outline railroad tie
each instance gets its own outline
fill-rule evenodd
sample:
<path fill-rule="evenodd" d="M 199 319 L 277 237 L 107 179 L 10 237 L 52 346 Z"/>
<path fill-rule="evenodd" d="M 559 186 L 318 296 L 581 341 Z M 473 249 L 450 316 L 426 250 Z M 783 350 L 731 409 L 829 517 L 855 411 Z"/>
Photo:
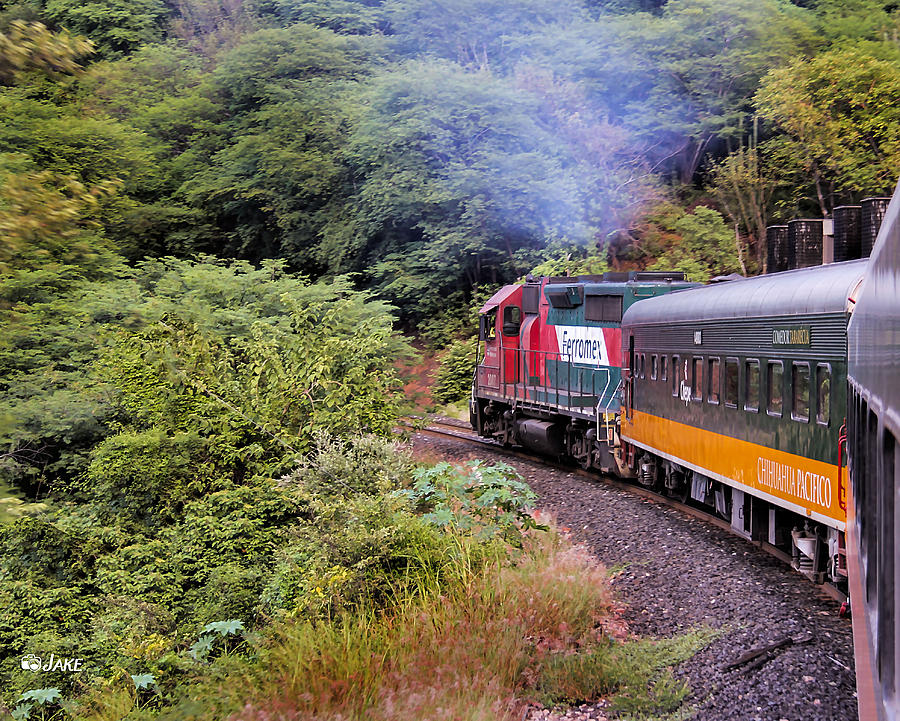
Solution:
<path fill-rule="evenodd" d="M 774 652 L 788 647 L 792 645 L 799 645 L 807 643 L 813 639 L 812 633 L 796 638 L 785 636 L 769 644 L 748 651 L 733 661 L 722 667 L 724 671 L 730 671 L 743 665 L 748 664 L 741 673 L 747 673 L 762 666 L 774 657 Z"/>

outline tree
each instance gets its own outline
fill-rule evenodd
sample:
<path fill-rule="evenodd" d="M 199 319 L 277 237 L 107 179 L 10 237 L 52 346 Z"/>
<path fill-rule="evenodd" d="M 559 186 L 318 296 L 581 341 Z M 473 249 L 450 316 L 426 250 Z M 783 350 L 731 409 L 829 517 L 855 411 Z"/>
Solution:
<path fill-rule="evenodd" d="M 163 0 L 94 0 L 88 3 L 77 0 L 47 0 L 44 10 L 47 16 L 60 26 L 87 37 L 95 44 L 98 54 L 105 58 L 114 58 L 126 55 L 142 45 L 163 39 L 165 22 L 168 18 L 168 10 Z"/>
<path fill-rule="evenodd" d="M 88 272 L 98 262 L 102 265 L 110 250 L 108 241 L 99 233 L 98 211 L 101 201 L 116 192 L 116 183 L 107 181 L 89 188 L 74 177 L 47 171 L 25 171 L 0 173 L 0 181 L 0 272 L 49 270 L 62 265 L 80 268 Z"/>
<path fill-rule="evenodd" d="M 274 16 L 280 24 L 286 25 L 300 22 L 332 30 L 341 34 L 373 34 L 384 28 L 387 23 L 379 0 L 271 0 L 258 10 L 264 18 Z"/>
<path fill-rule="evenodd" d="M 195 173 L 181 190 L 189 203 L 205 210 L 223 231 L 224 242 L 214 251 L 251 258 L 282 257 L 308 272 L 322 271 L 323 266 L 316 249 L 321 230 L 330 217 L 340 212 L 349 195 L 349 173 L 343 161 L 341 149 L 348 131 L 349 118 L 353 111 L 350 101 L 358 95 L 352 86 L 310 83 L 298 99 L 270 105 L 245 117 L 248 127 L 236 133 L 229 144 L 213 156 L 211 164 Z"/>
<path fill-rule="evenodd" d="M 583 243 L 588 241 L 581 194 L 575 178 L 573 157 L 542 116 L 535 96 L 485 72 L 470 73 L 445 62 L 407 64 L 399 70 L 383 74 L 370 85 L 365 112 L 351 136 L 347 151 L 359 190 L 347 215 L 325 226 L 321 251 L 334 270 L 371 268 L 370 276 L 387 295 L 417 317 L 430 314 L 455 287 L 473 288 L 485 278 L 506 278 L 521 272 L 514 259 L 517 248 L 542 245 L 548 238 L 567 237 Z"/>
<path fill-rule="evenodd" d="M 282 441 L 298 451 L 309 446 L 315 427 L 340 434 L 363 430 L 389 432 L 397 412 L 399 398 L 392 363 L 410 350 L 404 341 L 393 334 L 391 308 L 363 293 L 353 291 L 347 278 L 316 285 L 284 272 L 284 262 L 267 261 L 258 269 L 245 262 L 153 260 L 128 268 L 113 256 L 89 275 L 75 265 L 42 266 L 3 276 L 0 286 L 0 322 L 7 331 L 0 338 L 0 417 L 8 420 L 0 441 L 5 457 L 0 472 L 7 480 L 56 483 L 57 490 L 77 486 L 92 447 L 125 422 L 131 432 L 195 433 L 219 436 L 218 465 L 234 470 L 237 455 L 242 469 L 280 463 L 293 457 Z"/>
<path fill-rule="evenodd" d="M 214 75 L 218 93 L 233 119 L 220 149 L 184 183 L 179 193 L 191 206 L 202 210 L 220 228 L 215 246 L 194 246 L 201 250 L 253 258 L 284 257 L 307 272 L 320 272 L 323 266 L 318 259 L 315 247 L 325 222 L 342 211 L 351 184 L 342 149 L 357 111 L 359 83 L 378 61 L 378 41 L 338 35 L 329 30 L 298 24 L 287 29 L 261 31 L 248 37 L 224 58 Z"/>
<path fill-rule="evenodd" d="M 512 3 L 501 0 L 389 0 L 384 8 L 386 18 L 401 50 L 415 57 L 427 56 L 444 58 L 469 69 L 489 70 L 508 69 L 521 56 L 531 37 L 539 35 L 549 28 L 587 20 L 587 15 L 580 3 L 570 0 L 522 0 Z"/>
<path fill-rule="evenodd" d="M 190 207 L 174 195 L 183 184 L 210 166 L 210 160 L 226 143 L 228 135 L 226 110 L 208 71 L 202 67 L 200 59 L 182 47 L 171 43 L 144 47 L 119 61 L 94 63 L 79 80 L 77 100 L 83 115 L 98 118 L 113 117 L 122 126 L 144 132 L 142 144 L 153 149 L 153 161 L 159 182 L 151 189 L 140 190 L 140 202 L 132 202 L 120 215 L 120 220 L 110 231 L 120 239 L 123 252 L 132 258 L 221 248 L 213 239 L 219 232 L 202 209 Z"/>
<path fill-rule="evenodd" d="M 78 78 L 77 99 L 83 109 L 90 114 L 102 113 L 118 120 L 134 122 L 143 112 L 162 103 L 171 102 L 199 89 L 215 98 L 215 90 L 208 81 L 209 73 L 202 60 L 178 43 L 170 41 L 164 44 L 146 45 L 120 60 L 95 62 Z"/>
<path fill-rule="evenodd" d="M 167 5 L 173 9 L 172 33 L 193 51 L 198 52 L 209 58 L 217 58 L 240 43 L 243 37 L 258 29 L 260 25 L 256 16 L 249 8 L 253 5 L 269 6 L 268 2 L 252 3 L 241 0 L 168 0 Z"/>
<path fill-rule="evenodd" d="M 14 19 L 6 32 L 0 32 L 0 85 L 12 85 L 30 71 L 39 71 L 55 77 L 64 74 L 72 74 L 82 69 L 77 60 L 93 53 L 93 44 L 85 38 L 74 36 L 65 31 L 54 33 L 41 23 Z"/>
<path fill-rule="evenodd" d="M 755 101 L 761 115 L 770 121 L 780 133 L 763 145 L 774 165 L 796 173 L 796 189 L 792 199 L 797 204 L 810 193 L 826 217 L 841 198 L 851 198 L 855 194 L 889 194 L 894 186 L 900 161 L 900 70 L 896 62 L 880 59 L 860 49 L 849 47 L 830 51 L 809 59 L 798 59 L 786 67 L 771 71 L 764 79 Z"/>
<path fill-rule="evenodd" d="M 735 225 L 736 235 L 741 227 L 749 234 L 748 243 L 749 248 L 756 248 L 756 265 L 761 269 L 764 263 L 766 229 L 770 215 L 776 183 L 769 168 L 764 167 L 757 139 L 756 121 L 754 119 L 754 130 L 747 143 L 718 163 L 713 163 L 710 169 L 710 188 Z M 743 249 L 739 246 L 742 269 L 746 275 Z"/>
<path fill-rule="evenodd" d="M 661 235 L 650 239 L 650 245 L 662 242 L 662 253 L 652 247 L 648 249 L 657 254 L 657 260 L 649 266 L 649 270 L 683 270 L 692 281 L 707 282 L 713 277 L 741 271 L 734 232 L 718 212 L 705 206 L 698 206 L 690 213 L 672 213 L 673 208 L 663 212 L 660 218 Z"/>
<path fill-rule="evenodd" d="M 845 43 L 849 40 L 867 40 L 880 41 L 896 36 L 898 29 L 898 17 L 895 11 L 897 7 L 890 3 L 886 3 L 879 0 L 818 0 L 814 4 L 818 27 L 823 36 L 835 43 Z"/>
<path fill-rule="evenodd" d="M 141 258 L 146 252 L 141 224 L 134 219 L 141 214 L 145 202 L 154 200 L 163 189 L 161 169 L 155 157 L 158 147 L 145 135 L 129 126 L 106 117 L 80 116 L 77 106 L 70 104 L 61 105 L 27 98 L 17 88 L 0 93 L 0 152 L 27 156 L 32 167 L 72 178 L 87 187 L 99 187 L 112 182 L 120 188 L 120 192 L 101 196 L 93 217 L 106 229 L 108 238 L 115 238 L 117 247 Z"/>
<path fill-rule="evenodd" d="M 586 5 L 591 8 L 595 9 L 595 12 L 625 14 L 637 12 L 658 12 L 666 5 L 666 0 L 586 0 Z"/>
<path fill-rule="evenodd" d="M 680 182 L 691 183 L 702 160 L 715 142 L 741 139 L 750 102 L 762 76 L 815 42 L 807 13 L 784 0 L 670 0 L 659 17 L 636 13 L 620 21 L 621 39 L 629 50 L 631 62 L 612 64 L 607 71 L 607 86 L 631 89 L 625 120 L 643 141 L 649 158 L 659 167 L 676 169 Z"/>
<path fill-rule="evenodd" d="M 155 165 L 152 146 L 147 137 L 133 128 L 105 117 L 80 117 L 77 107 L 70 105 L 63 106 L 26 98 L 21 93 L 0 93 L 0 152 L 27 154 L 38 168 L 77 177 L 81 182 L 92 184 L 118 178 L 126 190 L 135 194 L 152 192 L 160 181 Z"/>
<path fill-rule="evenodd" d="M 0 415 L 5 421 L 0 438 L 0 474 L 18 481 L 40 480 L 46 468 L 61 476 L 76 473 L 84 459 L 84 447 L 99 436 L 107 418 L 102 399 L 85 386 L 85 364 L 91 359 L 91 341 L 85 329 L 94 314 L 113 316 L 121 312 L 128 294 L 121 287 L 109 295 L 81 295 L 78 289 L 93 282 L 101 283 L 124 270 L 96 220 L 101 202 L 116 190 L 111 182 L 89 188 L 74 177 L 34 169 L 22 158 L 0 156 L 7 166 L 0 180 L 0 324 L 5 329 L 0 338 Z"/>
<path fill-rule="evenodd" d="M 335 81 L 359 79 L 370 74 L 374 63 L 378 62 L 381 43 L 375 38 L 339 35 L 329 30 L 299 23 L 284 29 L 261 30 L 245 37 L 239 45 L 225 55 L 214 71 L 215 80 L 224 95 L 228 110 L 235 114 L 261 109 L 266 103 L 279 102 L 297 96 L 290 91 L 300 89 L 303 82 L 315 79 Z"/>

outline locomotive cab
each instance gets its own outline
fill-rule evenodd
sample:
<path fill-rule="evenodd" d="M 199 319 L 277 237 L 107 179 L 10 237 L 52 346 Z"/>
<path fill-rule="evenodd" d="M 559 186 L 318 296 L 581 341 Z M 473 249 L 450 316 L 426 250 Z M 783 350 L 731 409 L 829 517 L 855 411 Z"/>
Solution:
<path fill-rule="evenodd" d="M 501 388 L 508 384 L 517 382 L 517 367 L 516 363 L 522 315 L 521 299 L 522 293 L 522 286 L 506 286 L 489 299 L 480 312 L 479 340 L 484 349 L 482 359 L 477 368 L 476 385 L 490 392 L 499 393 Z"/>

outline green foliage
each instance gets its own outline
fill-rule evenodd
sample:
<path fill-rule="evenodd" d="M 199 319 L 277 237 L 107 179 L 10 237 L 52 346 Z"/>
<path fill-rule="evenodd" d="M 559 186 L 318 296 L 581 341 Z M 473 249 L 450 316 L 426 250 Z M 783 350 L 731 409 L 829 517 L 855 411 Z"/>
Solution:
<path fill-rule="evenodd" d="M 167 5 L 172 9 L 174 17 L 171 24 L 172 35 L 179 40 L 182 45 L 205 58 L 210 63 L 241 42 L 244 37 L 260 27 L 259 19 L 255 10 L 268 5 L 269 0 L 248 0 L 247 2 L 235 3 L 228 0 L 167 0 Z"/>
<path fill-rule="evenodd" d="M 373 435 L 356 436 L 349 440 L 321 432 L 316 435 L 314 452 L 307 455 L 303 464 L 291 474 L 291 479 L 310 492 L 323 496 L 352 496 L 360 494 L 375 495 L 387 492 L 406 485 L 411 481 L 414 465 L 410 458 L 400 451 L 399 445 Z"/>
<path fill-rule="evenodd" d="M 128 432 L 113 437 L 99 446 L 90 469 L 98 474 L 80 489 L 79 503 L 59 503 L 42 518 L 23 518 L 0 529 L 0 603 L 8 610 L 0 626 L 0 671 L 6 687 L 21 689 L 29 680 L 18 667 L 25 650 L 66 655 L 75 646 L 93 675 L 108 675 L 116 667 L 136 676 L 152 674 L 158 685 L 157 703 L 169 699 L 194 658 L 219 661 L 240 649 L 245 630 L 275 616 L 327 616 L 364 607 L 384 607 L 428 579 L 448 579 L 461 552 L 472 562 L 498 551 L 490 541 L 448 536 L 427 519 L 412 514 L 407 499 L 391 493 L 412 483 L 413 463 L 390 442 L 373 436 L 343 440 L 322 436 L 306 464 L 278 482 L 258 477 L 236 482 L 220 473 L 205 486 L 193 439 Z M 473 497 L 470 512 L 482 530 L 515 522 L 531 494 L 504 471 L 484 469 L 484 487 Z M 166 475 L 195 485 L 179 492 L 152 484 Z M 70 688 L 73 675 L 61 673 L 51 679 L 62 688 Z"/>
<path fill-rule="evenodd" d="M 79 2 L 72 0 L 47 0 L 44 12 L 57 24 L 87 37 L 95 44 L 97 51 L 102 57 L 113 58 L 129 53 L 144 44 L 159 41 L 163 36 L 163 25 L 168 16 L 166 5 L 162 0 L 95 0 L 91 2 Z"/>
<path fill-rule="evenodd" d="M 348 272 L 397 306 L 402 319 L 437 337 L 436 327 L 453 323 L 447 307 L 466 307 L 477 289 L 511 281 L 533 268 L 550 271 L 652 263 L 634 244 L 663 184 L 673 185 L 680 203 L 697 202 L 689 183 L 706 183 L 742 233 L 742 264 L 752 272 L 759 266 L 760 230 L 775 202 L 783 214 L 808 208 L 813 197 L 822 211 L 861 193 L 882 192 L 892 163 L 890 66 L 896 65 L 897 12 L 874 0 L 820 1 L 807 8 L 782 0 L 574 2 L 463 0 L 437 5 L 425 0 L 296 2 L 257 0 L 239 6 L 220 0 L 142 0 L 125 8 L 121 0 L 51 1 L 11 7 L 0 16 L 0 82 L 17 85 L 0 93 L 0 151 L 28 155 L 30 173 L 52 172 L 81 183 L 87 192 L 115 185 L 88 215 L 110 244 L 134 261 L 148 254 L 205 252 L 248 259 L 279 258 L 314 277 Z M 99 49 L 100 60 L 81 73 L 77 64 L 90 48 L 86 40 L 41 26 L 41 19 L 90 36 Z M 746 120 L 756 104 L 770 122 L 758 147 Z M 834 82 L 842 101 L 829 104 L 814 87 Z M 867 82 L 883 88 L 858 111 Z M 795 75 L 809 78 L 789 88 Z"/>
<path fill-rule="evenodd" d="M 716 198 L 728 214 L 734 224 L 739 226 L 749 235 L 748 246 L 756 248 L 756 268 L 762 270 L 764 262 L 766 226 L 772 214 L 774 195 L 777 185 L 771 169 L 766 167 L 757 140 L 755 129 L 746 147 L 742 146 L 710 169 L 710 187 Z M 738 245 L 742 270 L 747 271 L 742 246 Z"/>
<path fill-rule="evenodd" d="M 114 689 L 123 707 L 108 717 L 149 716 L 182 696 L 199 673 L 213 678 L 239 667 L 251 633 L 274 618 L 321 622 L 347 614 L 378 614 L 453 585 L 487 559 L 504 558 L 509 544 L 527 543 L 533 494 L 505 467 L 419 470 L 388 441 L 402 403 L 394 363 L 411 349 L 391 330 L 395 313 L 445 353 L 434 394 L 438 401 L 459 400 L 470 384 L 472 309 L 498 286 L 534 272 L 573 275 L 636 267 L 683 269 L 695 280 L 761 266 L 762 233 L 770 215 L 820 210 L 892 189 L 899 160 L 897 10 L 870 0 L 820 0 L 807 9 L 783 0 L 606 0 L 583 3 L 401 0 L 166 0 L 0 3 L 0 482 L 53 501 L 0 527 L 0 686 L 21 717 L 60 717 L 74 678 L 60 672 L 41 681 L 59 687 L 53 698 L 41 696 L 17 664 L 22 653 L 84 654 L 93 687 Z M 570 699 L 617 688 L 620 708 L 631 713 L 677 705 L 685 690 L 660 670 L 679 656 L 640 646 L 633 656 L 610 656 L 597 645 L 547 657 L 533 672 L 546 699 Z M 705 201 L 709 193 L 740 235 Z M 163 255 L 219 255 L 183 261 Z"/>
<path fill-rule="evenodd" d="M 610 266 L 608 261 L 609 249 L 605 247 L 594 247 L 582 248 L 556 243 L 550 243 L 540 255 L 539 262 L 531 267 L 530 274 L 536 277 L 543 276 L 571 276 L 601 274 L 610 270 Z"/>
<path fill-rule="evenodd" d="M 377 56 L 378 43 L 371 39 L 342 36 L 328 30 L 299 23 L 288 28 L 261 30 L 244 38 L 240 45 L 226 54 L 216 68 L 214 75 L 217 84 L 225 94 L 229 110 L 233 112 L 260 110 L 264 104 L 283 101 L 303 87 L 301 83 L 319 80 L 334 81 L 360 78 L 368 74 L 370 65 Z"/>
<path fill-rule="evenodd" d="M 810 197 L 825 214 L 843 198 L 858 198 L 863 195 L 890 194 L 896 182 L 896 169 L 900 160 L 900 144 L 897 139 L 900 126 L 900 74 L 896 53 L 892 59 L 881 59 L 867 50 L 850 46 L 833 50 L 809 59 L 798 59 L 788 66 L 769 72 L 755 98 L 761 114 L 772 122 L 781 132 L 764 145 L 772 165 L 785 174 L 793 173 L 794 191 L 789 198 L 795 205 Z"/>
<path fill-rule="evenodd" d="M 16 195 L 8 205 L 12 223 L 20 222 L 24 230 L 38 226 L 46 236 L 57 230 L 59 236 L 69 237 L 83 233 L 88 223 L 95 238 L 88 238 L 89 242 L 109 247 L 130 248 L 131 252 L 143 254 L 141 230 L 132 224 L 141 213 L 145 200 L 161 190 L 161 176 L 155 161 L 155 146 L 145 134 L 110 118 L 83 116 L 75 106 L 26 96 L 21 92 L 7 91 L 0 94 L 0 166 L 12 166 L 9 180 Z M 49 202 L 47 210 L 31 215 L 29 208 L 43 205 L 44 195 Z M 46 227 L 39 224 L 50 219 Z"/>
<path fill-rule="evenodd" d="M 569 0 L 554 2 L 547 0 L 525 0 L 515 3 L 509 3 L 502 0 L 455 0 L 451 7 L 433 0 L 392 0 L 386 4 L 386 15 L 402 49 L 409 53 L 419 55 L 422 48 L 428 48 L 429 54 L 446 58 L 461 66 L 483 70 L 508 64 L 521 54 L 516 50 L 540 28 L 557 24 L 572 24 L 586 19 L 586 14 L 580 3 Z"/>
<path fill-rule="evenodd" d="M 216 435 L 219 440 L 210 452 L 214 460 L 260 470 L 258 464 L 310 449 L 314 428 L 340 434 L 363 431 L 389 433 L 398 412 L 399 388 L 391 363 L 391 352 L 404 349 L 392 333 L 390 316 L 368 305 L 368 297 L 337 287 L 334 299 L 316 300 L 314 291 L 283 297 L 286 328 L 262 322 L 251 325 L 248 336 L 230 339 L 216 337 L 196 325 L 167 317 L 141 332 L 124 337 L 104 360 L 104 377 L 119 391 L 122 405 L 140 426 L 155 426 L 169 432 L 198 428 L 204 436 Z"/>
<path fill-rule="evenodd" d="M 0 189 L 0 232 L 5 238 L 0 250 L 0 271 L 6 271 L 4 281 L 14 269 L 21 278 L 22 271 L 49 271 L 62 265 L 89 272 L 110 263 L 109 243 L 98 230 L 97 214 L 100 203 L 115 192 L 114 184 L 107 182 L 90 188 L 72 176 L 49 171 L 2 172 L 3 185 Z M 17 156 L 6 156 L 12 160 Z"/>
<path fill-rule="evenodd" d="M 324 225 L 341 214 L 351 184 L 343 154 L 348 128 L 357 111 L 357 85 L 378 61 L 379 43 L 373 39 L 351 38 L 301 23 L 284 30 L 267 30 L 253 33 L 225 56 L 212 77 L 226 109 L 240 118 L 232 127 L 228 142 L 188 179 L 179 192 L 192 206 L 202 209 L 223 232 L 224 238 L 216 237 L 216 248 L 194 244 L 195 248 L 255 258 L 275 256 L 287 258 L 294 266 L 318 270 L 324 265 L 315 247 Z"/>
<path fill-rule="evenodd" d="M 612 708 L 619 712 L 631 714 L 644 714 L 650 712 L 672 712 L 680 706 L 689 690 L 684 682 L 674 679 L 671 670 L 673 666 L 692 657 L 721 635 L 723 631 L 700 627 L 682 635 L 665 639 L 643 639 L 625 645 L 618 654 L 619 689 L 612 702 Z"/>
<path fill-rule="evenodd" d="M 826 37 L 837 45 L 855 40 L 880 40 L 896 31 L 898 24 L 897 13 L 889 11 L 890 5 L 878 0 L 817 0 L 814 6 L 816 11 L 818 29 Z"/>
<path fill-rule="evenodd" d="M 165 193 L 174 193 L 184 181 L 207 167 L 211 156 L 223 147 L 225 110 L 209 74 L 204 69 L 200 60 L 181 46 L 170 44 L 145 46 L 124 60 L 94 64 L 81 78 L 78 85 L 78 101 L 91 115 L 108 115 L 141 131 L 154 140 L 155 151 L 162 164 Z M 170 232 L 158 242 L 161 248 L 177 246 Z M 168 200 L 159 200 L 169 215 L 178 212 Z M 142 247 L 145 252 L 158 251 L 145 241 Z M 142 229 L 146 235 L 148 222 L 144 221 Z"/>
<path fill-rule="evenodd" d="M 432 396 L 436 402 L 443 404 L 457 402 L 466 398 L 470 395 L 475 365 L 475 357 L 477 345 L 475 338 L 471 337 L 464 340 L 459 340 L 452 343 L 441 353 L 439 364 L 432 390 Z"/>
<path fill-rule="evenodd" d="M 229 651 L 228 645 L 229 637 L 233 636 L 237 639 L 244 637 L 245 631 L 243 623 L 237 619 L 232 619 L 227 621 L 214 621 L 205 625 L 198 639 L 190 648 L 188 653 L 195 661 L 206 662 L 210 654 L 218 643 L 223 653 L 228 655 Z"/>
<path fill-rule="evenodd" d="M 311 502 L 316 526 L 306 526 L 300 534 L 300 542 L 282 549 L 279 554 L 278 563 L 261 596 L 267 608 L 276 614 L 315 618 L 333 618 L 343 613 L 387 607 L 410 588 L 414 588 L 428 578 L 441 578 L 452 571 L 451 557 L 459 551 L 456 543 L 427 521 L 410 513 L 405 498 L 360 495 L 342 498 L 320 498 Z M 477 556 L 489 552 L 488 544 L 483 544 L 471 554 Z"/>
<path fill-rule="evenodd" d="M 60 702 L 62 698 L 59 688 L 43 688 L 29 690 L 20 695 L 16 702 L 16 706 L 12 713 L 12 716 L 16 721 L 38 719 L 46 721 L 60 717 Z M 35 706 L 39 707 L 40 716 L 34 716 Z"/>
<path fill-rule="evenodd" d="M 477 537 L 490 538 L 498 535 L 513 543 L 520 544 L 522 531 L 540 527 L 529 512 L 537 498 L 513 468 L 501 463 L 489 467 L 479 460 L 466 463 L 462 470 L 446 462 L 416 472 L 414 486 L 404 493 L 419 509 L 427 511 L 422 520 L 441 528 L 447 527 L 475 533 Z"/>
<path fill-rule="evenodd" d="M 583 87 L 593 106 L 615 118 L 616 125 L 627 129 L 632 137 L 631 151 L 649 160 L 653 168 L 684 184 L 692 183 L 707 153 L 727 151 L 726 140 L 741 138 L 749 101 L 767 71 L 814 46 L 818 36 L 813 30 L 811 13 L 783 0 L 749 1 L 680 0 L 663 4 L 658 13 L 628 12 L 600 16 L 595 22 L 554 25 L 527 44 L 529 57 Z"/>
<path fill-rule="evenodd" d="M 207 442 L 196 434 L 180 433 L 168 436 L 158 429 L 141 433 L 127 432 L 118 434 L 100 443 L 93 449 L 86 479 L 92 497 L 107 500 L 106 508 L 114 509 L 115 513 L 150 524 L 170 522 L 181 515 L 185 503 L 198 496 L 210 486 L 209 450 Z"/>
<path fill-rule="evenodd" d="M 0 312 L 12 330 L 0 340 L 0 381 L 11 389 L 0 410 L 8 420 L 2 438 L 12 455 L 1 470 L 15 478 L 41 477 L 45 472 L 70 482 L 85 469 L 85 451 L 108 433 L 113 418 L 133 423 L 130 430 L 139 434 L 155 428 L 164 436 L 221 434 L 208 451 L 211 465 L 241 474 L 290 461 L 296 452 L 308 448 L 316 427 L 340 434 L 365 430 L 383 433 L 391 428 L 401 399 L 392 361 L 409 352 L 409 347 L 392 333 L 389 307 L 351 289 L 348 279 L 314 285 L 284 272 L 282 263 L 269 263 L 257 269 L 246 263 L 191 262 L 170 260 L 145 262 L 131 271 L 116 265 L 106 269 L 113 279 L 79 283 L 72 266 L 20 274 L 0 285 L 11 306 Z"/>
<path fill-rule="evenodd" d="M 64 30 L 55 34 L 40 22 L 29 22 L 17 19 L 12 21 L 7 29 L 0 33 L 0 84 L 6 85 L 18 82 L 23 83 L 27 82 L 29 73 L 37 71 L 56 77 L 77 72 L 82 68 L 76 60 L 89 55 L 93 52 L 93 44 L 84 38 L 72 35 Z"/>
<path fill-rule="evenodd" d="M 25 154 L 41 169 L 74 176 L 85 184 L 120 182 L 128 192 L 147 192 L 153 190 L 159 180 L 153 167 L 153 155 L 148 149 L 147 137 L 132 128 L 107 118 L 77 117 L 77 108 L 59 106 L 40 100 L 25 98 L 13 93 L 0 94 L 0 117 L 4 118 L 0 135 L 0 152 Z"/>
<path fill-rule="evenodd" d="M 335 269 L 341 269 L 352 258 L 372 258 L 370 276 L 378 289 L 418 320 L 437 312 L 445 297 L 461 286 L 471 292 L 490 267 L 508 277 L 516 273 L 514 250 L 540 243 L 540 238 L 566 236 L 582 241 L 586 236 L 578 185 L 571 171 L 572 152 L 541 117 L 537 97 L 485 72 L 470 73 L 440 63 L 411 63 L 401 69 L 381 75 L 371 83 L 366 110 L 350 140 L 350 161 L 364 177 L 352 217 L 326 226 L 322 250 Z"/>
<path fill-rule="evenodd" d="M 649 713 L 654 715 L 673 712 L 681 706 L 689 691 L 686 682 L 674 678 L 671 668 L 695 655 L 719 636 L 720 632 L 705 628 L 699 628 L 682 635 L 667 639 L 652 639 L 634 640 L 622 645 L 609 641 L 593 644 L 574 653 L 552 653 L 541 665 L 536 689 L 542 702 L 549 704 L 563 702 L 571 703 L 600 696 L 610 697 L 610 707 L 617 712 L 640 718 Z"/>
<path fill-rule="evenodd" d="M 740 272 L 737 242 L 734 229 L 728 227 L 719 212 L 704 206 L 697 206 L 690 214 L 671 209 L 664 210 L 661 218 L 659 235 L 649 237 L 649 244 L 659 244 L 656 249 L 649 249 L 658 259 L 648 267 L 652 270 L 683 270 L 689 279 L 700 282 L 707 282 L 714 276 Z"/>
<path fill-rule="evenodd" d="M 372 34 L 378 31 L 385 23 L 380 7 L 374 7 L 363 0 L 272 0 L 264 5 L 284 24 L 300 22 L 329 29 L 342 34 Z"/>
<path fill-rule="evenodd" d="M 136 691 L 142 691 L 151 689 L 156 687 L 156 679 L 154 678 L 152 673 L 143 673 L 139 674 L 131 674 L 131 679 L 134 683 L 134 687 Z"/>

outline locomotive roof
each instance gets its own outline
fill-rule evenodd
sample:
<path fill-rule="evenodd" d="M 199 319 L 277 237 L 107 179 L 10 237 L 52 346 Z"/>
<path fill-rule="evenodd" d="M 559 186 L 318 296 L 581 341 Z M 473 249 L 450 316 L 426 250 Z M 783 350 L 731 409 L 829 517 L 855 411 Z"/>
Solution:
<path fill-rule="evenodd" d="M 643 300 L 630 306 L 623 319 L 623 325 L 644 325 L 675 322 L 769 317 L 847 312 L 848 300 L 863 276 L 868 261 L 863 259 L 776 273 L 709 285 L 704 287 L 674 292 L 661 297 Z"/>

